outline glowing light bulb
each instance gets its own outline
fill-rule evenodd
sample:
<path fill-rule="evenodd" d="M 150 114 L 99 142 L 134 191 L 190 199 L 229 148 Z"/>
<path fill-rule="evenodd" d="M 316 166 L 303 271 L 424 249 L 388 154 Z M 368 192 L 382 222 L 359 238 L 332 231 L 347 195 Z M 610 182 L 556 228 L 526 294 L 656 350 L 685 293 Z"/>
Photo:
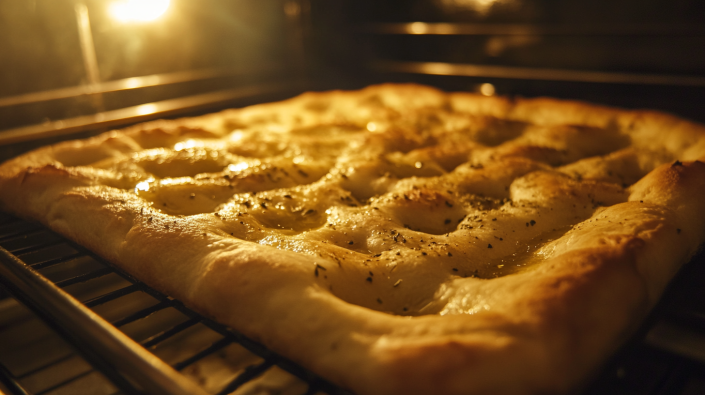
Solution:
<path fill-rule="evenodd" d="M 110 5 L 109 10 L 111 15 L 116 19 L 122 22 L 147 22 L 155 20 L 164 14 L 170 5 L 170 0 L 115 0 Z"/>

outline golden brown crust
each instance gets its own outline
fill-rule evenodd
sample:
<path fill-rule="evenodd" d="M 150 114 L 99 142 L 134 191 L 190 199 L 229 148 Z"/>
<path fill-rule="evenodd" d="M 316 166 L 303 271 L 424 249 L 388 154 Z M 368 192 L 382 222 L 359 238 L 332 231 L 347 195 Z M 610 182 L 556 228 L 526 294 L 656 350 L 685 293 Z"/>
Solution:
<path fill-rule="evenodd" d="M 111 260 L 150 285 L 231 326 L 318 373 L 360 394 L 507 394 L 564 393 L 579 384 L 624 340 L 656 301 L 669 280 L 705 239 L 705 163 L 705 128 L 662 113 L 626 111 L 552 99 L 509 99 L 439 91 L 418 85 L 378 85 L 356 92 L 309 93 L 290 100 L 178 121 L 158 121 L 80 141 L 43 148 L 0 165 L 1 207 L 40 221 Z"/>

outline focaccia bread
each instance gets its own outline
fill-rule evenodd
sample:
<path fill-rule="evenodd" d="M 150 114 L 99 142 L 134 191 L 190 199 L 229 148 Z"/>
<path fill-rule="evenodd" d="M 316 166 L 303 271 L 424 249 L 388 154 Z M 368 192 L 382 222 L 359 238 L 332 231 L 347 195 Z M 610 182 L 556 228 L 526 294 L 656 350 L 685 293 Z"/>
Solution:
<path fill-rule="evenodd" d="M 188 119 L 152 122 L 82 140 L 41 148 L 0 166 L 1 208 L 38 221 L 95 251 L 147 283 L 357 394 L 550 394 L 567 392 L 582 384 L 639 324 L 682 264 L 688 261 L 705 239 L 705 127 L 661 113 L 623 110 L 549 99 L 513 99 L 444 92 L 418 85 L 380 85 L 353 92 L 308 93 L 292 99 Z"/>

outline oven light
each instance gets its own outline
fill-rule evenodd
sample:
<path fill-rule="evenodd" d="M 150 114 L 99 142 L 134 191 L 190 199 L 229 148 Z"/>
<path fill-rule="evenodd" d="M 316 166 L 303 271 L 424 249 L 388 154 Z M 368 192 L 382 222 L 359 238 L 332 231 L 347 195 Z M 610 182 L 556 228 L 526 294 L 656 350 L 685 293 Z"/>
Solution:
<path fill-rule="evenodd" d="M 147 22 L 155 20 L 164 14 L 170 5 L 170 0 L 115 0 L 110 4 L 109 9 L 111 15 L 120 22 Z"/>

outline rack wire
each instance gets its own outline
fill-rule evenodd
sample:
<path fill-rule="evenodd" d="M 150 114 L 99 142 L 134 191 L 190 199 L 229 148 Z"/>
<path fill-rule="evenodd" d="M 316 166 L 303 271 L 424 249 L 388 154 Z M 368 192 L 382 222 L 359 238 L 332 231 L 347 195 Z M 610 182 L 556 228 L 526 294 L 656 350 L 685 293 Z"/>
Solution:
<path fill-rule="evenodd" d="M 349 393 L 233 330 L 197 314 L 179 302 L 152 289 L 88 251 L 35 223 L 0 214 L 0 252 L 2 283 L 11 294 L 28 306 L 53 330 L 65 337 L 74 349 L 42 334 L 31 340 L 36 344 L 49 343 L 50 352 L 33 355 L 34 361 L 9 366 L 3 355 L 31 352 L 21 343 L 15 349 L 7 344 L 0 351 L 0 381 L 11 394 L 57 394 L 76 382 L 90 377 L 102 383 L 96 387 L 103 393 L 179 393 L 183 390 L 174 387 L 148 388 L 132 375 L 118 370 L 107 355 L 96 355 L 96 346 L 88 339 L 71 337 L 72 333 L 80 332 L 80 322 L 60 322 L 35 294 L 27 294 L 7 272 L 13 258 L 26 269 L 44 278 L 50 286 L 64 291 L 129 338 L 123 343 L 136 342 L 171 367 L 161 370 L 174 370 L 200 382 L 206 392 L 222 395 L 232 393 L 248 385 L 266 389 L 272 386 L 285 387 L 285 393 L 345 395 Z M 22 331 L 22 326 L 33 320 L 29 316 L 15 313 L 16 317 L 0 322 L 0 339 Z M 66 377 L 51 380 L 57 370 L 63 370 Z M 6 298 L 0 310 L 7 312 L 11 299 Z M 150 366 L 156 364 L 149 356 L 142 356 Z M 194 393 L 187 382 L 185 393 Z M 61 369 L 68 364 L 74 369 Z M 215 377 L 204 369 L 216 372 Z M 33 326 L 40 324 L 34 319 Z"/>
<path fill-rule="evenodd" d="M 46 306 L 37 303 L 36 296 L 22 291 L 7 274 L 8 261 L 13 259 L 54 288 L 64 291 L 129 338 L 146 349 L 168 367 L 198 382 L 205 392 L 219 395 L 257 393 L 351 395 L 346 391 L 233 330 L 199 315 L 177 301 L 150 288 L 86 250 L 37 224 L 0 213 L 0 278 L 0 283 L 44 320 L 44 324 L 11 298 L 0 296 L 0 388 L 13 395 L 105 394 L 160 393 L 142 385 L 132 376 L 124 374 L 88 340 L 71 336 L 77 329 L 52 317 Z M 705 256 L 701 254 L 683 269 L 645 324 L 580 393 L 587 395 L 607 394 L 692 395 L 705 393 Z M 29 356 L 19 363 L 11 357 L 19 354 Z M 161 393 L 180 393 L 172 388 Z M 51 332 L 59 333 L 65 340 L 59 338 Z"/>

